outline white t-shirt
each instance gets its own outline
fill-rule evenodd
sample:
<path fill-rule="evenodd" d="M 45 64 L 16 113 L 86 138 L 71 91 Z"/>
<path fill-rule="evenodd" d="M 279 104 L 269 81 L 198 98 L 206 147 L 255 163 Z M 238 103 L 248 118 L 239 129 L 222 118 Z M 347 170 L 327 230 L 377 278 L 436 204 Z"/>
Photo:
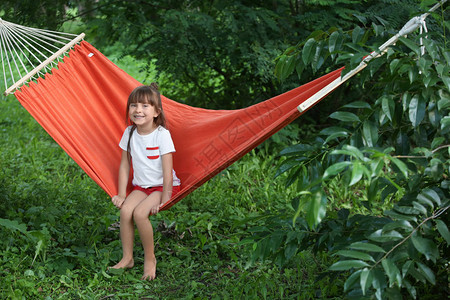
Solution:
<path fill-rule="evenodd" d="M 132 184 L 138 186 L 145 188 L 159 186 L 163 186 L 162 160 L 161 156 L 168 153 L 175 152 L 175 148 L 169 131 L 160 125 L 159 127 L 149 134 L 145 135 L 140 135 L 137 131 L 137 129 L 133 132 L 130 144 L 132 161 L 134 171 Z M 125 130 L 119 145 L 123 150 L 127 151 L 128 140 L 131 127 L 129 125 Z M 175 171 L 173 171 L 173 186 L 180 186 L 180 181 L 176 176 Z"/>

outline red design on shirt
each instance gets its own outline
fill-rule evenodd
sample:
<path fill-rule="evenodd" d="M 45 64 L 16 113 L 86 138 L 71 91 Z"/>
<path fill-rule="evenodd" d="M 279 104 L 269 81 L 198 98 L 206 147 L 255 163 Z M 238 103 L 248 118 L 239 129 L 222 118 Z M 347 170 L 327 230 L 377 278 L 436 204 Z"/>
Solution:
<path fill-rule="evenodd" d="M 147 147 L 146 150 L 152 151 L 159 150 L 159 147 Z M 147 156 L 148 159 L 152 159 L 152 160 L 160 158 L 159 157 L 159 155 L 150 155 L 152 156 Z"/>

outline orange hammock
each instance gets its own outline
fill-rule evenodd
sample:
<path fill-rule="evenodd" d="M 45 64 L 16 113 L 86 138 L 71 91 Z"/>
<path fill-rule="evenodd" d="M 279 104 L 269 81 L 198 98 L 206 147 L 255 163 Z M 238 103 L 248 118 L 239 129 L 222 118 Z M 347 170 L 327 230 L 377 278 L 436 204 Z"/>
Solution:
<path fill-rule="evenodd" d="M 129 93 L 137 86 L 141 84 L 115 65 L 91 45 L 84 41 L 79 45 L 75 46 L 51 74 L 46 74 L 44 79 L 40 78 L 15 92 L 17 99 L 52 137 L 81 167 L 93 180 L 111 196 L 117 194 L 117 177 L 121 154 L 118 144 L 125 128 L 125 107 Z M 182 183 L 182 190 L 161 209 L 167 209 L 208 180 L 240 158 L 300 115 L 297 106 L 339 77 L 342 70 L 338 70 L 281 95 L 244 109 L 236 110 L 210 110 L 188 106 L 163 97 L 163 105 L 176 150 L 174 157 L 174 167 Z"/>

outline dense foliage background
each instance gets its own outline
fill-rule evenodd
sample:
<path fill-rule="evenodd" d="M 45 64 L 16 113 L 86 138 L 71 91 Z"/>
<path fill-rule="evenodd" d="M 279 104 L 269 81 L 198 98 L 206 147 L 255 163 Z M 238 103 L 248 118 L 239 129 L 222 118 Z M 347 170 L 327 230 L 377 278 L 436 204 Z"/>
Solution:
<path fill-rule="evenodd" d="M 450 234 L 447 227 L 449 200 L 450 67 L 448 3 L 426 18 L 428 33 L 420 35 L 418 30 L 400 40 L 379 58 L 302 117 L 168 211 L 151 218 L 156 231 L 156 254 L 159 259 L 157 280 L 149 283 L 141 282 L 139 266 L 128 272 L 111 272 L 106 269 L 121 256 L 117 228 L 118 214 L 107 197 L 51 139 L 11 96 L 0 103 L 1 156 L 0 161 L 0 240 L 1 247 L 0 294 L 3 298 L 236 298 L 427 298 L 434 299 L 448 294 L 448 249 Z M 166 96 L 189 105 L 225 109 L 241 108 L 266 99 L 342 66 L 349 70 L 393 35 L 412 17 L 428 10 L 436 1 L 391 0 L 217 1 L 16 1 L 4 0 L 0 5 L 0 18 L 24 25 L 87 34 L 87 39 L 127 72 L 142 82 L 158 81 Z M 143 257 L 138 245 L 135 256 Z"/>

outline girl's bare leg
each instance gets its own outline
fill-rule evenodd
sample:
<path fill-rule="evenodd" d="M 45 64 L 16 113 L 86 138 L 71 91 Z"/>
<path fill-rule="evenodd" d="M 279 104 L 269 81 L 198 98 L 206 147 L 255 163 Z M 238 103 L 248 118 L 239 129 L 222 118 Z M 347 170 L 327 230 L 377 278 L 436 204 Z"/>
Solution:
<path fill-rule="evenodd" d="M 115 269 L 128 268 L 132 268 L 134 265 L 133 253 L 134 239 L 134 231 L 133 212 L 136 207 L 141 202 L 147 197 L 146 194 L 140 191 L 133 191 L 126 199 L 122 206 L 120 210 L 120 236 L 122 244 L 123 253 L 122 258 L 117 264 L 111 267 Z"/>
<path fill-rule="evenodd" d="M 144 272 L 141 280 L 153 280 L 156 275 L 156 260 L 154 252 L 154 245 L 153 228 L 149 219 L 149 216 L 151 208 L 159 204 L 161 200 L 162 194 L 161 192 L 154 192 L 138 205 L 134 211 L 134 220 L 138 228 L 139 233 L 143 247 L 144 251 Z"/>

